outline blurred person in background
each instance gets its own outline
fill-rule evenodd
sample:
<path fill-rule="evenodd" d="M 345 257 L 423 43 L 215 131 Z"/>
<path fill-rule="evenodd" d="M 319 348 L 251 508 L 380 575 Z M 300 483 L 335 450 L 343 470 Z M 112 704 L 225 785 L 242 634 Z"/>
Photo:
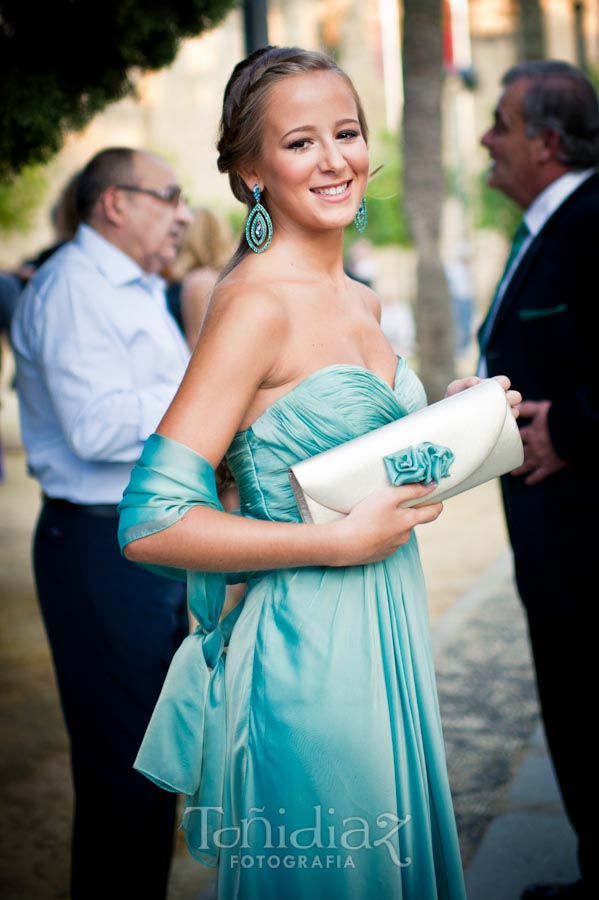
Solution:
<path fill-rule="evenodd" d="M 2 351 L 7 349 L 6 343 L 10 344 L 10 331 L 12 319 L 22 290 L 37 268 L 68 240 L 74 238 L 79 222 L 75 202 L 75 197 L 78 173 L 75 173 L 65 185 L 51 211 L 50 216 L 56 239 L 52 244 L 46 247 L 34 256 L 23 261 L 15 269 L 0 272 L 0 374 L 2 370 Z M 0 481 L 4 477 L 0 435 Z"/>
<path fill-rule="evenodd" d="M 9 339 L 11 322 L 19 299 L 21 289 L 20 280 L 13 272 L 0 272 L 0 376 L 3 370 L 3 357 Z M 0 429 L 0 483 L 5 477 L 3 458 L 2 435 Z"/>
<path fill-rule="evenodd" d="M 226 219 L 205 208 L 195 210 L 193 221 L 187 231 L 177 259 L 162 272 L 168 283 L 167 298 L 171 311 L 179 323 L 190 347 L 194 347 L 206 312 L 211 293 L 220 273 L 233 253 L 235 242 L 235 236 Z"/>
<path fill-rule="evenodd" d="M 474 293 L 474 288 L 472 274 L 472 256 L 469 244 L 465 241 L 460 241 L 454 247 L 453 254 L 445 266 L 445 272 L 452 303 L 455 338 L 455 351 L 458 356 L 462 355 L 469 348 L 473 333 Z"/>
<path fill-rule="evenodd" d="M 43 264 L 52 254 L 75 236 L 80 220 L 76 202 L 76 196 L 79 172 L 75 172 L 68 180 L 64 186 L 50 212 L 50 218 L 54 233 L 55 239 L 51 244 L 45 247 L 34 256 L 23 261 L 15 272 L 24 286 L 39 266 Z"/>
<path fill-rule="evenodd" d="M 519 593 L 526 610 L 542 715 L 548 744 L 568 816 L 577 835 L 581 879 L 572 884 L 535 884 L 523 892 L 523 900 L 550 898 L 596 898 L 599 894 L 597 867 L 596 756 L 593 707 L 589 707 L 588 688 L 593 681 L 595 603 L 596 505 L 599 498 L 588 463 L 599 438 L 599 385 L 596 360 L 596 340 L 599 324 L 595 291 L 599 237 L 599 101 L 591 81 L 577 68 L 562 61 L 546 60 L 517 65 L 505 73 L 492 125 L 480 139 L 492 159 L 487 182 L 525 210 L 489 313 L 479 329 L 480 357 L 479 376 L 506 372 L 525 400 L 520 408 L 524 464 L 500 480 Z"/>
<path fill-rule="evenodd" d="M 41 483 L 42 505 L 34 539 L 33 558 L 36 587 L 52 653 L 70 745 L 75 801 L 72 841 L 71 900 L 121 898 L 165 899 L 172 848 L 176 796 L 159 790 L 131 768 L 171 659 L 188 630 L 185 585 L 165 580 L 128 562 L 119 552 L 117 540 L 117 504 L 147 436 L 154 430 L 179 385 L 189 359 L 188 347 L 167 308 L 163 281 L 156 273 L 174 260 L 191 216 L 171 168 L 156 155 L 128 148 L 109 148 L 95 155 L 77 177 L 76 210 L 79 225 L 76 234 L 36 269 L 21 296 L 12 324 L 22 436 L 29 471 Z"/>

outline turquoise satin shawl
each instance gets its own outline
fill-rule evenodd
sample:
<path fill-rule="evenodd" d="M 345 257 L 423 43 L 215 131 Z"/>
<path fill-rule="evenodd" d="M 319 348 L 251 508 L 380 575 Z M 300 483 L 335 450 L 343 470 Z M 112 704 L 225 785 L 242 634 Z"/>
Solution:
<path fill-rule="evenodd" d="M 190 798 L 188 806 L 217 807 L 222 805 L 225 752 L 224 669 L 223 652 L 244 603 L 239 604 L 221 621 L 226 585 L 226 575 L 148 565 L 150 570 L 170 578 L 187 581 L 189 609 L 199 624 L 182 643 L 172 660 L 162 690 L 133 767 L 164 789 L 184 794 Z M 217 494 L 214 469 L 203 457 L 180 443 L 154 433 L 148 439 L 119 506 L 120 517 L 118 535 L 121 550 L 133 540 L 164 530 L 178 521 L 194 506 L 203 505 L 222 510 Z M 202 862 L 207 865 L 217 865 L 217 849 L 206 849 Z"/>

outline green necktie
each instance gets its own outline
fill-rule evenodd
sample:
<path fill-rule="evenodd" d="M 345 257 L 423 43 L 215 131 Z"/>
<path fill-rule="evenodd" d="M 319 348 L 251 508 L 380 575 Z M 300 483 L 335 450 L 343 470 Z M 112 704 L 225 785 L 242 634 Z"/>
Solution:
<path fill-rule="evenodd" d="M 530 236 L 530 230 L 523 220 L 519 226 L 514 236 L 510 252 L 488 313 L 480 332 L 479 342 L 480 346 L 481 354 L 484 354 L 493 325 L 500 305 L 500 290 L 505 278 L 508 273 L 524 242 Z"/>

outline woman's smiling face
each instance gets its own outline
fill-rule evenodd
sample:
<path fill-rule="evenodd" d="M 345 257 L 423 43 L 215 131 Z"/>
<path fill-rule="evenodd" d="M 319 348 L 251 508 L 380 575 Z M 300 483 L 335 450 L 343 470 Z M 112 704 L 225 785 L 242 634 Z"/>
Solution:
<path fill-rule="evenodd" d="M 246 182 L 251 189 L 252 181 L 257 181 L 264 192 L 263 199 L 276 228 L 292 230 L 296 227 L 323 230 L 342 227 L 351 222 L 366 190 L 369 162 L 367 146 L 361 130 L 355 98 L 345 79 L 335 71 L 315 71 L 287 77 L 271 87 L 266 103 L 261 157 L 246 175 Z"/>

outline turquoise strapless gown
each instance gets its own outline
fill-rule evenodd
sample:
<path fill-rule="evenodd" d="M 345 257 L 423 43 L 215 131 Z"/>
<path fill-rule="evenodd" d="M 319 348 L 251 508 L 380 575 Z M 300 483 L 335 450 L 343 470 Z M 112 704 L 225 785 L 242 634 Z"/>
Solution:
<path fill-rule="evenodd" d="M 295 568 L 250 574 L 244 606 L 230 639 L 225 668 L 227 731 L 224 827 L 234 826 L 222 836 L 219 867 L 219 900 L 373 900 L 457 900 L 466 896 L 449 788 L 431 652 L 426 595 L 415 535 L 385 562 L 345 568 Z M 240 492 L 242 515 L 293 523 L 300 520 L 286 471 L 291 464 L 391 421 L 426 404 L 421 383 L 403 360 L 398 361 L 394 390 L 372 372 L 353 365 L 334 365 L 315 372 L 276 402 L 246 431 L 237 434 L 227 456 Z"/>
<path fill-rule="evenodd" d="M 308 567 L 248 573 L 244 603 L 218 624 L 224 593 L 222 575 L 188 572 L 189 605 L 200 623 L 175 656 L 135 766 L 162 787 L 189 795 L 182 822 L 190 851 L 205 864 L 218 865 L 217 900 L 464 900 L 465 890 L 448 780 L 430 644 L 427 602 L 416 540 L 413 536 L 385 562 L 344 568 Z M 248 430 L 236 434 L 227 456 L 239 489 L 243 516 L 282 522 L 300 521 L 287 473 L 289 465 L 401 417 L 426 404 L 423 386 L 404 361 L 399 359 L 393 389 L 373 373 L 355 365 L 336 364 L 313 373 L 266 410 Z M 212 469 L 202 457 L 176 442 L 155 434 L 148 440 L 121 505 L 120 544 L 171 525 L 195 502 L 218 506 Z"/>

